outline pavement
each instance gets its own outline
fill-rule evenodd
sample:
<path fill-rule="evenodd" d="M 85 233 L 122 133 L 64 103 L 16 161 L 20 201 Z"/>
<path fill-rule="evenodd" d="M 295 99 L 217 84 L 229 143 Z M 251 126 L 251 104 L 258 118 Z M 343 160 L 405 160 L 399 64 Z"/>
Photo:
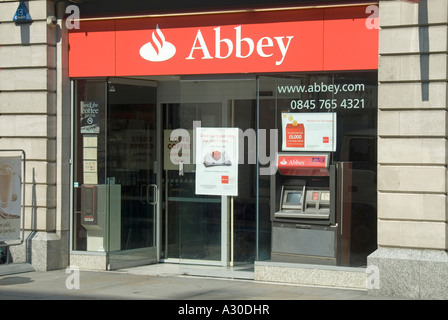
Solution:
<path fill-rule="evenodd" d="M 310 286 L 264 282 L 250 280 L 250 271 L 246 280 L 243 276 L 232 277 L 228 276 L 220 278 L 211 274 L 188 272 L 177 264 L 161 264 L 109 271 L 67 270 L 66 269 L 43 272 L 11 265 L 0 265 L 0 300 L 134 300 L 175 301 L 184 305 L 186 301 L 195 305 L 200 301 L 215 301 L 228 302 L 235 301 L 249 303 L 256 301 L 270 304 L 272 301 L 325 300 L 393 300 L 397 298 L 370 295 L 366 290 L 329 287 Z"/>

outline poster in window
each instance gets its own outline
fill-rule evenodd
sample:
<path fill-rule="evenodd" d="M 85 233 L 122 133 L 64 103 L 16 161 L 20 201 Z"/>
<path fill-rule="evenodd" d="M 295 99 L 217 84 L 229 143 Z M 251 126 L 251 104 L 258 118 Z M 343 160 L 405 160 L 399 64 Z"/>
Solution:
<path fill-rule="evenodd" d="M 0 157 L 0 241 L 16 240 L 20 239 L 21 204 L 21 157 Z"/>
<path fill-rule="evenodd" d="M 196 128 L 196 194 L 205 195 L 215 195 L 238 196 L 238 128 Z"/>
<path fill-rule="evenodd" d="M 304 113 L 300 112 L 298 113 L 282 113 L 282 151 L 336 151 L 336 113 Z"/>
<path fill-rule="evenodd" d="M 95 101 L 81 101 L 80 104 L 81 109 L 80 130 L 82 134 L 91 133 L 100 133 L 99 120 L 99 102 Z"/>

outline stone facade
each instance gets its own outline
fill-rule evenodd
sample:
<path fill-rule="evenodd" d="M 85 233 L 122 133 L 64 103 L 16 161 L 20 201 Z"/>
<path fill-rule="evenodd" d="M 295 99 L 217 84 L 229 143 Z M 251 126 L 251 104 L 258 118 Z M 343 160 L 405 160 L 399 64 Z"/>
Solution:
<path fill-rule="evenodd" d="M 378 267 L 380 284 L 369 291 L 373 294 L 385 294 L 411 298 L 448 299 L 448 258 L 446 250 L 448 246 L 447 209 L 447 102 L 448 0 L 420 0 L 419 3 L 404 1 L 380 1 L 379 80 L 378 129 L 378 243 L 379 249 L 369 257 L 369 265 Z"/>
<path fill-rule="evenodd" d="M 0 0 L 0 149 L 23 149 L 26 154 L 25 225 L 26 231 L 24 245 L 11 247 L 14 262 L 30 262 L 36 270 L 47 270 L 56 269 L 68 266 L 68 226 L 69 206 L 67 201 L 69 194 L 63 190 L 68 184 L 68 172 L 69 146 L 64 146 L 63 142 L 67 143 L 66 127 L 70 128 L 69 118 L 63 123 L 64 117 L 71 113 L 66 112 L 67 104 L 63 104 L 67 99 L 63 97 L 62 89 L 67 80 L 62 81 L 62 70 L 60 62 L 63 55 L 59 50 L 62 44 L 61 28 L 47 26 L 47 17 L 54 14 L 55 9 L 54 2 L 44 0 L 24 1 L 32 18 L 32 23 L 20 24 L 13 22 L 14 15 L 19 5 L 19 1 Z M 68 103 L 71 97 L 68 92 Z"/>

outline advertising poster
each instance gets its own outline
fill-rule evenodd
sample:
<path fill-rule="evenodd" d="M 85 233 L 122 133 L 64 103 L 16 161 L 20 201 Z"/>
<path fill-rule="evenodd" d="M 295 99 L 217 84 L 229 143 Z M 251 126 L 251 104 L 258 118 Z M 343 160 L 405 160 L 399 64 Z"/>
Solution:
<path fill-rule="evenodd" d="M 282 151 L 335 151 L 336 147 L 336 113 L 328 113 L 282 113 Z"/>
<path fill-rule="evenodd" d="M 80 127 L 81 133 L 100 133 L 99 120 L 99 102 L 93 101 L 80 101 L 81 111 L 81 123 Z"/>
<path fill-rule="evenodd" d="M 196 129 L 196 194 L 205 195 L 217 195 L 238 196 L 238 191 L 238 128 L 205 128 L 201 127 Z"/>
<path fill-rule="evenodd" d="M 20 239 L 21 202 L 21 157 L 0 157 L 0 241 L 15 240 Z"/>

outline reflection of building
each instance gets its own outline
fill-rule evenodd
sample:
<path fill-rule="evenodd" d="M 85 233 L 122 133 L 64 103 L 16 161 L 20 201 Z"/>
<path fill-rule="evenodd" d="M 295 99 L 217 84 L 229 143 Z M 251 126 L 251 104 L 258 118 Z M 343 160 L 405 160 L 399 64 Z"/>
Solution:
<path fill-rule="evenodd" d="M 381 281 L 379 290 L 370 291 L 409 297 L 446 298 L 446 287 L 448 235 L 446 205 L 446 158 L 447 4 L 445 0 L 394 1 L 378 1 L 380 18 L 378 71 L 369 69 L 368 75 L 350 71 L 313 74 L 313 66 L 305 73 L 287 70 L 275 75 L 261 72 L 242 72 L 236 77 L 190 76 L 173 74 L 152 78 L 150 73 L 137 77 L 138 67 L 134 70 L 133 81 L 119 77 L 89 75 L 79 79 L 69 77 L 68 60 L 79 48 L 69 42 L 66 20 L 60 19 L 70 1 L 28 1 L 27 5 L 33 22 L 29 24 L 15 24 L 12 19 L 20 1 L 0 1 L 0 149 L 22 148 L 27 152 L 26 223 L 31 258 L 18 248 L 14 248 L 15 261 L 30 259 L 35 269 L 46 270 L 65 267 L 88 256 L 90 265 L 101 265 L 133 258 L 122 254 L 78 254 L 86 244 L 80 241 L 77 249 L 70 239 L 85 239 L 86 231 L 71 218 L 81 204 L 77 197 L 78 174 L 93 173 L 99 183 L 121 185 L 121 211 L 134 213 L 121 219 L 121 247 L 129 249 L 153 247 L 144 260 L 152 262 L 169 251 L 180 265 L 192 260 L 222 261 L 223 255 L 233 256 L 235 262 L 264 261 L 269 259 L 269 230 L 269 180 L 258 177 L 255 165 L 240 166 L 239 189 L 245 192 L 232 203 L 212 197 L 197 202 L 194 193 L 194 172 L 186 165 L 182 177 L 176 170 L 147 167 L 148 161 L 163 164 L 162 150 L 154 151 L 163 144 L 163 130 L 185 129 L 193 130 L 193 120 L 200 120 L 203 127 L 275 128 L 274 110 L 291 107 L 289 96 L 283 101 L 270 99 L 273 78 L 278 75 L 295 84 L 313 84 L 332 76 L 340 84 L 353 82 L 356 77 L 374 82 L 362 96 L 377 108 L 378 123 L 369 112 L 353 114 L 345 111 L 339 113 L 345 135 L 338 134 L 336 159 L 357 159 L 353 172 L 354 179 L 352 201 L 361 218 L 367 211 L 363 205 L 377 213 L 377 249 L 369 257 L 368 265 L 379 267 Z M 124 18 L 129 15 L 158 13 L 168 24 L 171 13 L 183 13 L 182 23 L 192 28 L 196 26 L 191 12 L 206 10 L 232 10 L 255 21 L 268 9 L 280 7 L 275 1 L 261 1 L 256 5 L 248 1 L 228 2 L 225 8 L 218 3 L 199 1 L 175 1 L 159 6 L 134 2 L 123 5 L 118 1 L 98 1 L 79 2 L 81 18 L 107 15 Z M 108 135 L 76 133 L 79 101 L 97 101 L 100 106 L 99 128 L 107 128 Z M 286 7 L 320 6 L 328 10 L 342 4 L 351 5 L 340 11 L 342 17 L 350 16 L 358 4 L 370 5 L 372 1 L 284 1 Z M 223 239 L 227 226 L 220 213 L 234 206 L 234 233 Z M 240 32 L 240 55 L 245 55 L 248 28 L 233 29 L 232 37 Z M 96 65 L 109 66 L 116 49 L 109 47 L 109 52 L 95 60 Z M 147 209 L 157 205 L 166 206 L 159 214 L 160 221 L 151 220 Z M 270 55 L 271 42 L 266 38 L 258 48 L 258 53 Z M 365 225 L 353 229 L 359 240 L 352 249 L 366 238 Z M 97 31 L 103 41 L 113 28 L 105 23 Z M 233 253 L 222 250 L 222 242 L 239 242 Z M 365 139 L 359 133 L 377 129 L 377 139 Z M 376 184 L 375 196 L 364 201 L 364 192 Z M 47 17 L 53 15 L 59 18 L 57 26 L 47 25 Z M 375 15 L 375 6 L 365 15 L 368 24 Z M 307 17 L 304 10 L 298 10 L 304 20 L 321 21 L 315 17 Z M 170 234 L 168 230 L 185 227 L 184 234 Z M 272 47 L 280 42 L 272 39 L 283 35 L 271 34 Z M 220 40 L 230 38 L 222 27 Z M 85 164 L 92 172 L 81 172 Z M 222 41 L 221 57 L 227 42 Z M 283 67 L 288 61 L 277 59 Z M 334 49 L 345 44 L 334 43 Z M 90 48 L 82 48 L 88 56 Z M 140 29 L 138 24 L 128 30 Z M 242 22 L 235 18 L 235 26 Z M 306 58 L 299 61 L 306 66 Z"/>

